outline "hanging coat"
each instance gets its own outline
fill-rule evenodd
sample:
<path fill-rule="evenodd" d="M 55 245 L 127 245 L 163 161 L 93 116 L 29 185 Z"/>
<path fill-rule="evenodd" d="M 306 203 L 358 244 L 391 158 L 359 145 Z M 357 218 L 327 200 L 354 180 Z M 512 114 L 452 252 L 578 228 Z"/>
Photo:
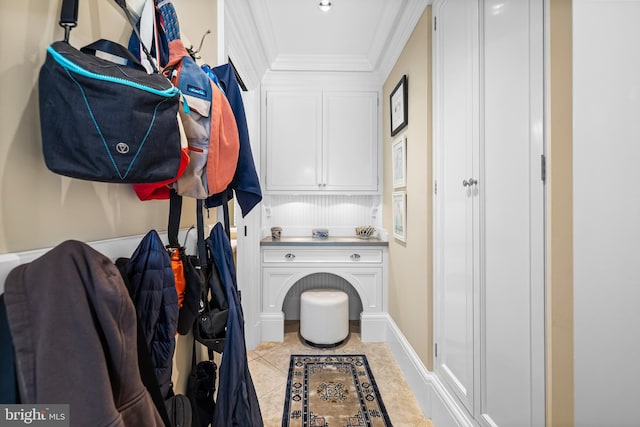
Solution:
<path fill-rule="evenodd" d="M 68 403 L 71 411 L 70 427 L 100 426 L 121 427 L 164 427 L 162 420 L 140 378 L 136 341 L 136 312 L 118 270 L 109 259 L 82 242 L 67 240 L 32 262 L 15 267 L 8 275 L 5 284 L 5 301 L 10 330 L 15 348 L 17 376 L 22 404 Z"/>
<path fill-rule="evenodd" d="M 232 198 L 234 190 L 244 218 L 262 199 L 262 194 L 251 150 L 245 112 L 240 90 L 232 67 L 229 63 L 211 69 L 203 68 L 216 76 L 224 92 L 233 112 L 238 130 L 239 142 L 239 155 L 235 172 L 233 179 L 225 191 L 206 198 L 205 206 L 209 208 L 222 205 Z"/>
<path fill-rule="evenodd" d="M 14 404 L 19 403 L 18 398 L 16 378 L 14 349 L 13 342 L 10 331 L 4 299 L 4 293 L 0 297 L 0 404 Z"/>
<path fill-rule="evenodd" d="M 219 379 L 217 399 L 214 415 L 213 425 L 217 427 L 262 427 L 263 423 L 259 404 L 253 382 L 249 371 L 244 333 L 244 319 L 237 291 L 236 275 L 231 246 L 227 236 L 221 224 L 217 222 L 206 242 L 226 294 L 229 306 L 225 343 L 219 370 Z"/>
<path fill-rule="evenodd" d="M 175 286 L 175 279 L 171 265 L 171 261 L 162 241 L 155 230 L 151 230 L 144 237 L 129 260 L 122 265 L 123 258 L 116 262 L 127 278 L 130 294 L 135 306 L 139 321 L 144 332 L 161 393 L 165 399 L 172 395 L 171 385 L 172 361 L 175 349 L 175 339 L 179 310 L 177 292 Z"/>

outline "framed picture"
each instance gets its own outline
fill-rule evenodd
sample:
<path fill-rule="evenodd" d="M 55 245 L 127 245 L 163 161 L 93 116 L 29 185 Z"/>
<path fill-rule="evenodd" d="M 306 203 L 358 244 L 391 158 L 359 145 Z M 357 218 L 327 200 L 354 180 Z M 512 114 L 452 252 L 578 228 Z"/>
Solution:
<path fill-rule="evenodd" d="M 393 188 L 404 187 L 406 184 L 406 136 L 404 135 L 392 144 L 392 158 Z"/>
<path fill-rule="evenodd" d="M 395 238 L 403 242 L 406 242 L 406 192 L 402 191 L 394 192 L 392 196 L 393 222 L 393 234 Z"/>
<path fill-rule="evenodd" d="M 408 124 L 408 93 L 407 76 L 403 75 L 401 79 L 392 92 L 390 96 L 391 131 L 391 136 L 394 136 Z"/>

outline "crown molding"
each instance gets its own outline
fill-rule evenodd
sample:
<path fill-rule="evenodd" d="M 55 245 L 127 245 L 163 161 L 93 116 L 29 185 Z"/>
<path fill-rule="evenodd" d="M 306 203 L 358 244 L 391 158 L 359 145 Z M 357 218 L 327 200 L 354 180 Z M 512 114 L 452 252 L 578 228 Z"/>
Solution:
<path fill-rule="evenodd" d="M 270 71 L 283 72 L 287 71 L 306 72 L 348 72 L 366 75 L 368 80 L 375 80 L 382 85 L 396 63 L 424 10 L 433 1 L 429 0 L 408 0 L 385 2 L 385 16 L 395 16 L 395 19 L 381 23 L 368 53 L 361 55 L 277 55 L 274 30 L 270 20 L 265 0 L 236 0 L 225 2 L 225 23 L 224 27 L 226 50 L 248 87 L 253 88 L 258 87 L 263 79 Z M 390 34 L 388 38 L 384 34 Z"/>
<path fill-rule="evenodd" d="M 421 17 L 426 7 L 433 2 L 430 0 L 408 0 L 406 7 L 402 11 L 395 25 L 396 31 L 392 33 L 385 50 L 385 54 L 380 56 L 379 62 L 373 65 L 379 74 L 383 83 L 393 68 L 403 50 L 413 31 L 417 23 Z"/>
<path fill-rule="evenodd" d="M 246 1 L 235 0 L 225 2 L 224 12 L 225 14 L 225 41 L 227 54 L 232 60 L 247 88 L 251 89 L 258 88 L 263 77 L 269 68 L 269 63 L 265 55 L 263 44 L 258 32 L 253 15 Z"/>
<path fill-rule="evenodd" d="M 369 59 L 363 56 L 349 55 L 278 55 L 271 65 L 271 70 L 322 71 L 347 71 L 368 72 L 373 71 L 373 67 Z"/>

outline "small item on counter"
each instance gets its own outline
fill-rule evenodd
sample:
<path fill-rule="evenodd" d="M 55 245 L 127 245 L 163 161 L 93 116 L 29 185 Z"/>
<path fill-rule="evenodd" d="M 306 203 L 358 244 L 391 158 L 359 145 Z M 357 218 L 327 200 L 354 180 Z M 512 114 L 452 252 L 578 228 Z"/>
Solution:
<path fill-rule="evenodd" d="M 376 229 L 372 226 L 357 226 L 355 230 L 358 238 L 366 240 L 366 239 L 370 239 L 373 235 Z"/>
<path fill-rule="evenodd" d="M 271 233 L 272 239 L 274 239 L 276 240 L 281 238 L 282 232 L 282 227 L 271 227 Z"/>
<path fill-rule="evenodd" d="M 325 239 L 329 237 L 329 230 L 325 228 L 317 228 L 312 230 L 312 237 L 315 238 L 321 239 Z"/>

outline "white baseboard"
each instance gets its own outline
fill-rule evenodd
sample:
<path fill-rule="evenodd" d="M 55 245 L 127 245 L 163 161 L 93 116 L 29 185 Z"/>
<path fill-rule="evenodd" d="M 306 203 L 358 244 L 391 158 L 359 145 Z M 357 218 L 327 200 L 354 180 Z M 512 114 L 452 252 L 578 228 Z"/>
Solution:
<path fill-rule="evenodd" d="M 360 322 L 361 342 L 385 342 L 386 338 L 386 330 L 388 314 L 386 313 L 366 313 L 362 312 L 360 318 Z"/>
<path fill-rule="evenodd" d="M 478 427 L 468 414 L 447 391 L 436 374 L 428 370 L 422 362 L 391 317 L 387 315 L 386 324 L 386 341 L 413 393 L 425 417 L 430 418 L 436 427 Z"/>
<path fill-rule="evenodd" d="M 285 317 L 283 312 L 273 313 L 260 313 L 260 325 L 261 331 L 260 335 L 262 341 L 271 342 L 280 342 L 284 341 L 284 325 Z"/>

